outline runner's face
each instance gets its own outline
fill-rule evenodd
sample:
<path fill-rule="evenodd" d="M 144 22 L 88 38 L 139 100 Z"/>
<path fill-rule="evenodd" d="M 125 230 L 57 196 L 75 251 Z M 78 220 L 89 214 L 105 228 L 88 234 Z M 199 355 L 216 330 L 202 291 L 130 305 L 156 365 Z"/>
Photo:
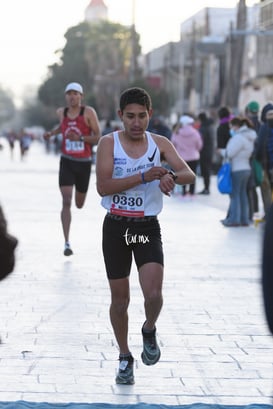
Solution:
<path fill-rule="evenodd" d="M 79 106 L 81 105 L 82 95 L 77 91 L 76 91 L 70 90 L 72 91 L 68 91 L 65 95 L 66 101 L 68 106 L 70 107 L 74 107 Z"/>
<path fill-rule="evenodd" d="M 123 112 L 119 111 L 119 115 L 124 125 L 125 134 L 132 139 L 137 140 L 143 138 L 143 137 L 148 126 L 149 120 L 153 110 L 148 111 L 146 107 L 138 104 L 128 104 L 125 108 Z"/>

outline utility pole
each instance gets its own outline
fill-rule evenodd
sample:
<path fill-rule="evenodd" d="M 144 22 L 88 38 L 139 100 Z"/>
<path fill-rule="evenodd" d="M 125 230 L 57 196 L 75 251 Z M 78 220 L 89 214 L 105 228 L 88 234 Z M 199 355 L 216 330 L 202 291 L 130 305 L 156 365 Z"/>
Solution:
<path fill-rule="evenodd" d="M 223 97 L 223 104 L 227 105 L 233 109 L 237 109 L 238 105 L 239 96 L 241 81 L 242 70 L 243 64 L 243 60 L 245 45 L 245 36 L 234 36 L 231 28 L 229 36 L 229 40 L 227 54 L 227 75 L 225 83 L 225 91 Z M 246 30 L 247 11 L 246 2 L 245 0 L 239 0 L 237 15 L 236 30 Z"/>
<path fill-rule="evenodd" d="M 136 49 L 136 40 L 135 21 L 135 0 L 132 0 L 132 16 L 131 35 L 131 55 L 130 74 L 130 81 L 131 83 L 135 81 L 137 69 Z"/>

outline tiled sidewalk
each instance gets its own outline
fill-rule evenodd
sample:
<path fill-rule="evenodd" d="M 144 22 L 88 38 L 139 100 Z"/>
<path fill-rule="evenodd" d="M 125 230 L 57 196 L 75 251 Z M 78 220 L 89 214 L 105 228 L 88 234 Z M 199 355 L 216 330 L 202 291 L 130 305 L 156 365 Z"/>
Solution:
<path fill-rule="evenodd" d="M 89 194 L 85 208 L 80 211 L 73 208 L 71 240 L 75 255 L 69 258 L 62 256 L 63 242 L 59 213 L 61 201 L 57 183 L 58 158 L 52 155 L 45 155 L 41 146 L 33 145 L 26 160 L 22 163 L 17 156 L 11 163 L 7 149 L 0 153 L 0 200 L 8 217 L 10 229 L 20 239 L 15 272 L 0 284 L 0 315 L 2 343 L 0 347 L 0 401 L 16 400 L 58 402 L 100 402 L 121 404 L 143 402 L 175 405 L 199 402 L 232 405 L 246 405 L 252 403 L 271 404 L 273 340 L 268 331 L 263 312 L 260 283 L 260 261 L 262 226 L 245 228 L 226 229 L 218 222 L 225 214 L 228 200 L 216 191 L 214 179 L 212 193 L 209 197 L 198 196 L 191 201 L 183 200 L 178 196 L 165 199 L 165 207 L 160 217 L 165 251 L 164 307 L 157 325 L 162 354 L 160 362 L 154 367 L 143 366 L 141 359 L 141 328 L 144 318 L 142 296 L 134 267 L 131 274 L 130 345 L 136 360 L 135 386 L 117 386 L 114 382 L 118 353 L 108 315 L 110 296 L 101 253 L 101 227 L 104 214 L 95 187 L 95 173 L 92 174 Z"/>

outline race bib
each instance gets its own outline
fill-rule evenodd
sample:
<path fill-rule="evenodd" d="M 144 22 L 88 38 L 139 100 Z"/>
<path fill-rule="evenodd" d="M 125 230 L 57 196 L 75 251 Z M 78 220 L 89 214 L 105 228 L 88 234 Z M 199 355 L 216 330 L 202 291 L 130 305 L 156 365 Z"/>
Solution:
<path fill-rule="evenodd" d="M 83 152 L 84 150 L 84 142 L 82 141 L 72 141 L 68 139 L 66 139 L 65 142 L 65 146 L 66 152 Z"/>
<path fill-rule="evenodd" d="M 144 217 L 144 191 L 131 191 L 129 192 L 123 192 L 112 195 L 112 201 L 110 211 L 110 213 L 128 217 Z"/>

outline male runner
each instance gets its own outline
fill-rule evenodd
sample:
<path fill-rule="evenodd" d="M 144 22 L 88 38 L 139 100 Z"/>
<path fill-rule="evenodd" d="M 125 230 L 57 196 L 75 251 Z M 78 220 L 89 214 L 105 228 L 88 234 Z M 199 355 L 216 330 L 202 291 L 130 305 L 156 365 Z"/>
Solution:
<path fill-rule="evenodd" d="M 71 221 L 71 207 L 73 188 L 75 185 L 75 203 L 77 208 L 82 208 L 85 201 L 90 179 L 92 158 L 92 146 L 97 144 L 101 135 L 98 118 L 96 112 L 92 107 L 82 105 L 83 93 L 83 87 L 78 83 L 74 82 L 68 84 L 65 89 L 65 93 L 66 107 L 58 108 L 57 113 L 60 123 L 58 127 L 50 132 L 44 133 L 44 138 L 47 139 L 62 132 L 62 141 L 59 174 L 59 185 L 62 196 L 62 203 L 61 218 L 64 237 L 65 241 L 64 252 L 65 257 L 73 254 L 69 240 L 69 236 Z"/>
<path fill-rule="evenodd" d="M 119 348 L 119 368 L 116 378 L 116 383 L 129 385 L 134 383 L 133 364 L 134 360 L 128 345 L 128 308 L 130 295 L 129 284 L 129 278 L 133 254 L 139 274 L 140 285 L 144 296 L 145 320 L 142 328 L 143 344 L 142 360 L 145 365 L 154 365 L 160 358 L 160 350 L 156 340 L 156 329 L 155 325 L 162 306 L 163 255 L 160 226 L 157 217 L 163 206 L 163 194 L 169 195 L 176 183 L 181 184 L 190 184 L 194 182 L 196 176 L 179 155 L 173 145 L 166 137 L 151 133 L 146 131 L 152 112 L 151 99 L 147 92 L 140 88 L 131 88 L 126 90 L 121 94 L 120 101 L 119 117 L 123 123 L 124 130 L 114 132 L 102 137 L 99 142 L 97 152 L 97 163 L 96 168 L 98 193 L 102 196 L 102 205 L 107 211 L 103 225 L 103 251 L 106 270 L 111 292 L 110 318 Z M 168 163 L 173 170 L 169 171 L 161 165 L 161 158 Z"/>

